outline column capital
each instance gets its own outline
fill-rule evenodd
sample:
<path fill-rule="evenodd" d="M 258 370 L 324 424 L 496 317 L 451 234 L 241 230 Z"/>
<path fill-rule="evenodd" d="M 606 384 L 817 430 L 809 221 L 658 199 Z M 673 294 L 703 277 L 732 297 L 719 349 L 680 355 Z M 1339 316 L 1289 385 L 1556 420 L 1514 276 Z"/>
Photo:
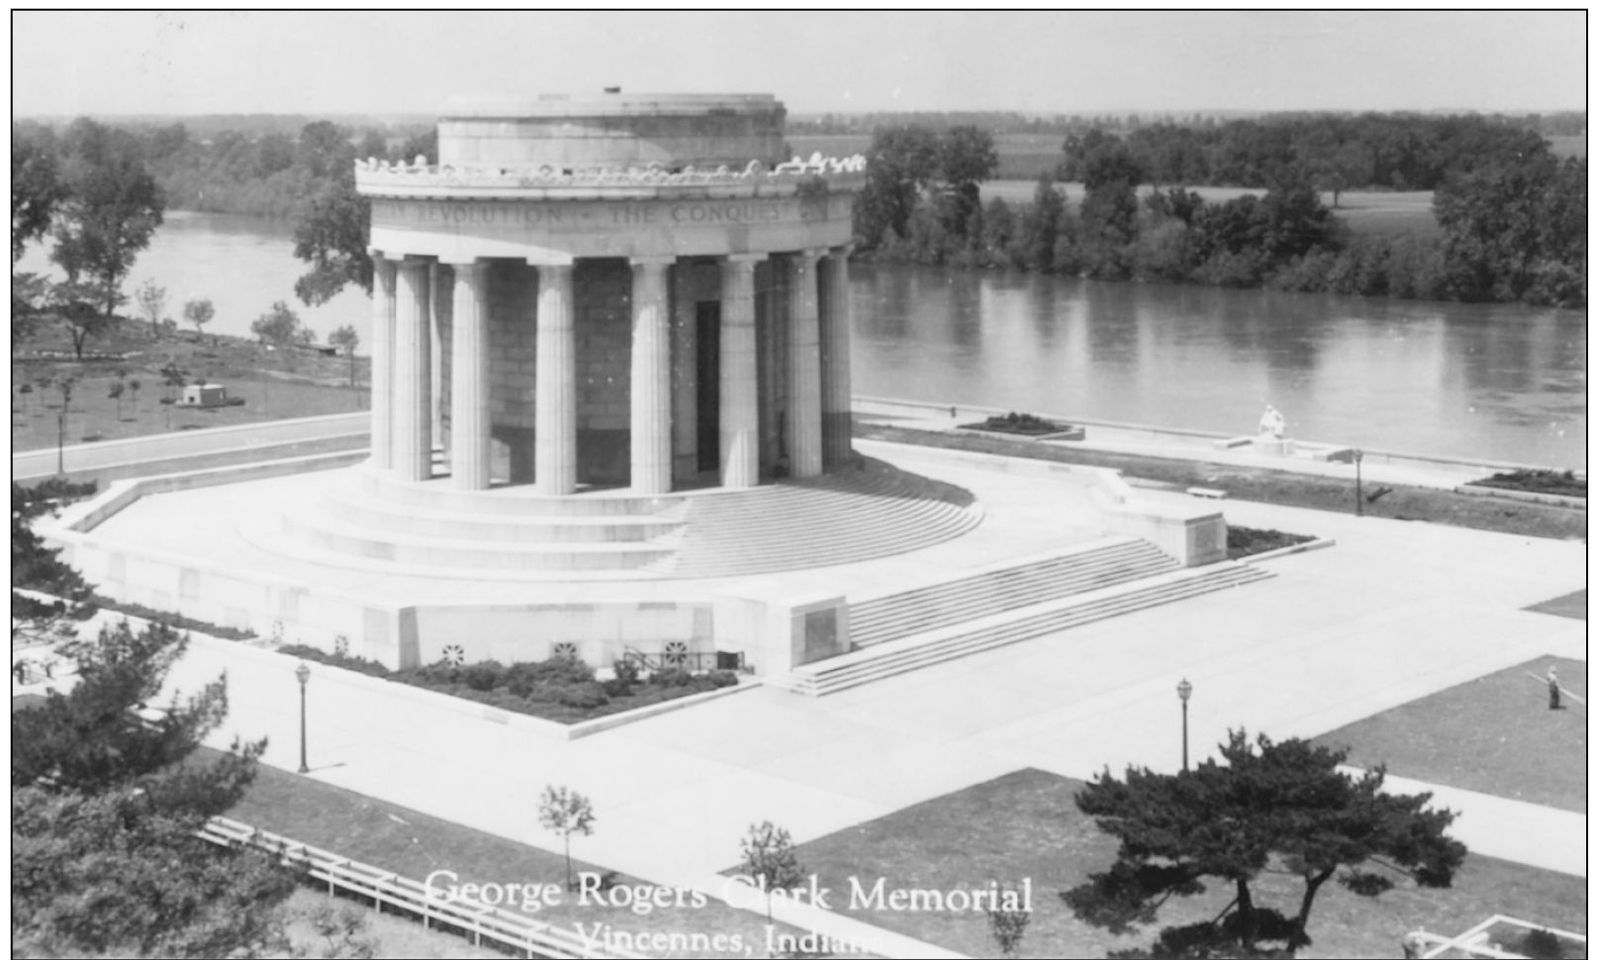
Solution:
<path fill-rule="evenodd" d="M 753 263 L 767 260 L 771 255 L 767 252 L 746 252 L 744 253 L 733 253 L 722 255 L 719 259 L 732 263 Z"/>
<path fill-rule="evenodd" d="M 436 259 L 438 263 L 458 268 L 462 267 L 483 266 L 483 258 L 467 255 L 453 255 L 451 256 L 441 256 Z"/>
<path fill-rule="evenodd" d="M 670 266 L 676 263 L 679 258 L 674 255 L 633 256 L 628 258 L 631 266 Z"/>
<path fill-rule="evenodd" d="M 528 264 L 537 268 L 556 267 L 572 268 L 575 264 L 576 257 L 547 254 L 543 254 L 538 256 L 530 256 L 525 259 Z"/>
<path fill-rule="evenodd" d="M 396 260 L 397 262 L 406 266 L 411 266 L 430 265 L 436 262 L 434 257 L 425 255 L 406 254 Z"/>
<path fill-rule="evenodd" d="M 829 252 L 828 248 L 822 247 L 807 247 L 789 252 L 792 257 L 799 258 L 803 258 L 813 260 L 818 260 L 826 256 Z"/>
<path fill-rule="evenodd" d="M 851 256 L 857 245 L 853 243 L 847 243 L 841 245 L 827 248 L 827 256 L 834 257 L 847 258 Z"/>

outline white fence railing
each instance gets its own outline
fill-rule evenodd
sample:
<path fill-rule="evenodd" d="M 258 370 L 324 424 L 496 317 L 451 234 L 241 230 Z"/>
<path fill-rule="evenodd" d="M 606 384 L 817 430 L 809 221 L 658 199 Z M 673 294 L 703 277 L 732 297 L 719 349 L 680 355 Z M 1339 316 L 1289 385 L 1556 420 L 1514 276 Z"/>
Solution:
<path fill-rule="evenodd" d="M 1412 932 L 1405 937 L 1406 956 L 1421 958 L 1481 958 L 1485 960 L 1527 960 L 1527 954 L 1513 951 L 1499 939 L 1512 932 L 1518 932 L 1523 936 L 1534 931 L 1542 931 L 1582 950 L 1582 955 L 1586 956 L 1586 936 L 1502 915 L 1494 915 L 1460 934 L 1452 937 L 1420 930 Z"/>
<path fill-rule="evenodd" d="M 420 917 L 425 928 L 437 920 L 470 934 L 476 946 L 487 940 L 526 952 L 526 956 L 574 960 L 590 958 L 625 960 L 642 959 L 644 955 L 610 948 L 600 949 L 598 944 L 574 931 L 533 920 L 517 912 L 471 900 L 453 898 L 447 901 L 428 894 L 426 887 L 418 881 L 226 818 L 214 816 L 200 833 L 201 838 L 228 848 L 251 846 L 279 856 L 283 862 L 305 868 L 309 876 L 327 884 L 330 895 L 338 889 L 371 900 L 380 913 L 384 904 Z"/>

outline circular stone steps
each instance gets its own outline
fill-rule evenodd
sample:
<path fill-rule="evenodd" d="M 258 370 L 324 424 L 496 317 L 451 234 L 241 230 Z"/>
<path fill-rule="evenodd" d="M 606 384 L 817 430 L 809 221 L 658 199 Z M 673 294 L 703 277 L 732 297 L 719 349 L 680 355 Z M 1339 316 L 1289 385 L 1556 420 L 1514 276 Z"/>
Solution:
<path fill-rule="evenodd" d="M 241 520 L 240 532 L 261 548 L 312 562 L 378 572 L 492 580 L 651 579 L 741 576 L 875 559 L 928 547 L 965 533 L 981 521 L 982 511 L 967 491 L 904 472 L 877 461 L 866 461 L 860 468 L 806 481 L 786 481 L 745 490 L 708 490 L 657 496 L 634 496 L 623 490 L 590 491 L 567 497 L 542 497 L 523 487 L 475 491 L 454 490 L 443 478 L 416 484 L 398 481 L 363 466 L 332 474 L 318 496 L 271 515 Z"/>

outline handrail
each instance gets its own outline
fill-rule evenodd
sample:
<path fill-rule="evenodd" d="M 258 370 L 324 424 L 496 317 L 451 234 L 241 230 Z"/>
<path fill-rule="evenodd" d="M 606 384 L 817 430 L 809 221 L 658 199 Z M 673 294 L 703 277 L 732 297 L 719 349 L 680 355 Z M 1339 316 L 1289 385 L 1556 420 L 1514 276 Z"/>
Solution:
<path fill-rule="evenodd" d="M 198 833 L 201 838 L 228 849 L 246 845 L 278 856 L 283 862 L 305 868 L 309 876 L 326 882 L 330 895 L 337 888 L 372 898 L 377 909 L 384 903 L 421 916 L 425 927 L 435 919 L 470 931 L 477 946 L 485 939 L 526 952 L 529 958 L 536 956 L 572 960 L 595 958 L 604 960 L 642 960 L 645 955 L 611 948 L 601 950 L 596 942 L 570 930 L 527 918 L 522 914 L 458 895 L 446 901 L 428 895 L 428 888 L 421 882 L 224 817 L 212 817 Z"/>

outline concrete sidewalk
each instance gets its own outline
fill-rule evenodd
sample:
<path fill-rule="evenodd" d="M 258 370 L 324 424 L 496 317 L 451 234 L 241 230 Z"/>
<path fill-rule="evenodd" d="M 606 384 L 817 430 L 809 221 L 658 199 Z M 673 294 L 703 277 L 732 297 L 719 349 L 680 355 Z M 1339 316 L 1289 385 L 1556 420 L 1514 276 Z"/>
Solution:
<path fill-rule="evenodd" d="M 260 450 L 264 453 L 297 444 L 332 441 L 354 441 L 365 437 L 369 430 L 370 412 L 360 412 L 176 432 L 66 446 L 60 452 L 60 459 L 68 475 L 114 471 L 120 476 L 133 474 L 138 466 Z M 53 448 L 13 452 L 11 462 L 13 480 L 38 479 L 57 474 L 58 451 Z M 144 472 L 172 472 L 152 469 Z"/>
<path fill-rule="evenodd" d="M 1249 447 L 1218 448 L 1219 435 L 1139 425 L 1089 422 L 1082 441 L 1062 441 L 1057 444 L 1067 448 L 1274 470 L 1352 480 L 1356 472 L 1352 463 L 1259 453 Z M 1362 464 L 1362 478 L 1369 482 L 1448 489 L 1518 466 L 1513 464 L 1472 463 L 1447 459 L 1368 452 Z M 960 431 L 960 424 L 974 422 L 1005 410 L 967 405 L 943 406 L 922 403 L 857 397 L 853 408 L 858 421 L 940 432 Z M 1078 422 L 1071 418 L 1048 416 L 1058 422 Z"/>

